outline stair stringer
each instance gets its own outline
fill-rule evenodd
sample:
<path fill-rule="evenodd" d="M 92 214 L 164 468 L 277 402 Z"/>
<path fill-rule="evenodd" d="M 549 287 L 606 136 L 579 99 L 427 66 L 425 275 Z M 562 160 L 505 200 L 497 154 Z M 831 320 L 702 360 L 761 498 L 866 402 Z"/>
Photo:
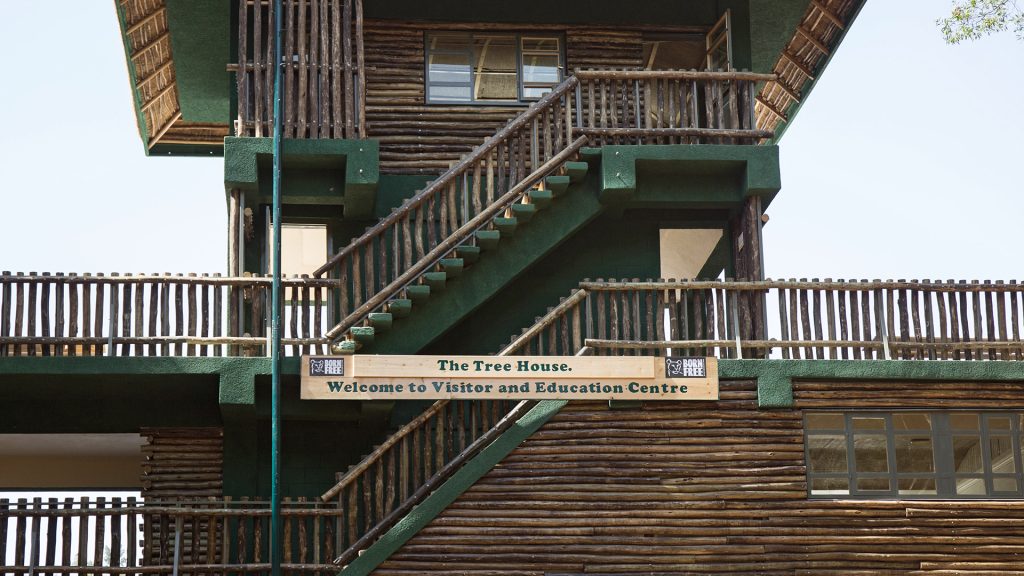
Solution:
<path fill-rule="evenodd" d="M 340 572 L 338 576 L 364 576 L 369 574 L 439 515 L 458 498 L 552 418 L 568 403 L 564 400 L 547 400 L 539 402 L 510 428 L 467 463 L 407 515 L 399 521 L 379 539 L 365 550 Z"/>
<path fill-rule="evenodd" d="M 444 290 L 432 295 L 422 306 L 416 306 L 411 315 L 396 322 L 390 331 L 377 334 L 374 344 L 365 351 L 376 354 L 399 353 L 411 354 L 419 351 L 440 337 L 494 297 L 503 287 L 528 271 L 531 266 L 545 257 L 602 213 L 606 206 L 599 201 L 598 179 L 589 177 L 573 185 L 553 203 L 535 216 L 528 225 L 522 227 L 510 238 L 502 237 L 498 249 L 483 255 L 457 279 L 450 282 Z"/>

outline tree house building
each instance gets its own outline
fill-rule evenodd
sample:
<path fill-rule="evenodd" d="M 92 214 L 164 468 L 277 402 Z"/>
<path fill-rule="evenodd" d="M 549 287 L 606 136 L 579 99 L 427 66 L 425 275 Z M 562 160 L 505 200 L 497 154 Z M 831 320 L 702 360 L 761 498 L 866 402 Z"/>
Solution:
<path fill-rule="evenodd" d="M 1021 574 L 1024 524 L 1024 291 L 1017 282 L 768 280 L 763 266 L 765 212 L 781 188 L 778 143 L 864 3 L 857 0 L 723 0 L 541 3 L 285 0 L 280 14 L 269 1 L 116 0 L 117 13 L 144 154 L 223 157 L 228 249 L 225 271 L 168 275 L 2 272 L 0 280 L 0 489 L 26 492 L 0 501 L 0 574 L 269 574 L 271 215 L 275 121 L 281 121 L 283 293 L 283 569 L 290 574 L 655 575 L 712 574 Z M 562 401 L 558 400 L 320 401 L 299 398 L 301 355 L 701 356 L 718 358 L 719 398 L 713 401 Z M 280 119 L 274 117 L 274 67 L 282 68 Z M 113 489 L 134 491 L 131 497 L 95 495 Z"/>

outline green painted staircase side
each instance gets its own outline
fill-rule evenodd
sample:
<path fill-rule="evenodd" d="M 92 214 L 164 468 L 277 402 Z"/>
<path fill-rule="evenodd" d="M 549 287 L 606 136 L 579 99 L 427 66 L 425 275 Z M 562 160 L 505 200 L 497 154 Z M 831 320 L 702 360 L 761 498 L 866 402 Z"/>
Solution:
<path fill-rule="evenodd" d="M 372 343 L 368 343 L 360 352 L 381 354 L 392 353 L 415 353 L 441 336 L 490 299 L 506 285 L 601 213 L 604 206 L 598 201 L 597 178 L 571 183 L 571 176 L 548 176 L 544 193 L 552 193 L 548 203 L 516 205 L 530 208 L 528 210 L 518 209 L 516 218 L 496 219 L 492 230 L 477 235 L 481 250 L 478 260 L 464 269 L 458 278 L 446 278 L 443 291 L 431 290 L 428 296 L 414 300 L 411 312 L 406 318 L 395 319 L 391 331 L 376 334 Z M 564 184 L 566 192 L 556 197 L 550 185 L 553 180 L 556 186 Z M 521 215 L 530 211 L 529 223 L 521 222 Z M 578 174 L 583 170 L 577 165 L 573 170 Z"/>

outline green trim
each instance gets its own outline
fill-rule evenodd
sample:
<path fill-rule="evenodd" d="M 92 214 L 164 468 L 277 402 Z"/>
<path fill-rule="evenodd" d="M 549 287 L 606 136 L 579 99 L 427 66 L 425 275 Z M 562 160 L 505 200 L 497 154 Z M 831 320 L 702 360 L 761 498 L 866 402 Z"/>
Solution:
<path fill-rule="evenodd" d="M 600 199 L 602 203 L 616 203 L 631 200 L 647 204 L 664 202 L 684 204 L 690 207 L 728 207 L 751 195 L 762 196 L 766 208 L 781 188 L 778 147 L 773 146 L 708 145 L 612 145 L 601 148 L 600 183 Z M 730 185 L 729 176 L 737 175 L 741 178 L 739 186 Z"/>
<path fill-rule="evenodd" d="M 780 122 L 781 127 L 776 127 L 775 132 L 775 136 L 769 141 L 773 144 L 777 144 L 781 139 L 801 109 L 803 105 L 808 99 L 815 86 L 822 76 L 844 40 L 846 35 L 849 31 L 863 8 L 865 1 L 861 0 L 854 10 L 849 20 L 845 23 L 845 27 L 841 32 L 832 49 L 807 89 L 803 91 L 800 103 L 790 105 L 785 112 L 787 116 L 788 120 L 784 122 Z"/>
<path fill-rule="evenodd" d="M 505 432 L 458 471 L 447 481 L 343 570 L 338 574 L 345 576 L 361 576 L 369 574 L 427 525 L 462 494 L 558 412 L 568 402 L 551 400 L 540 402 Z"/>
<path fill-rule="evenodd" d="M 728 360 L 719 360 L 719 378 L 724 379 L 756 378 L 758 382 L 758 402 L 760 408 L 787 408 L 793 406 L 792 379 L 799 379 L 942 381 L 1024 381 L 1024 371 L 1017 362 L 983 361 L 923 361 L 901 360 Z"/>
<path fill-rule="evenodd" d="M 137 127 L 143 144 L 144 152 L 148 157 L 149 153 L 149 142 L 150 136 L 148 132 L 142 111 L 142 104 L 140 96 L 137 89 L 138 83 L 137 72 L 133 61 L 131 57 L 131 49 L 126 31 L 126 23 L 124 11 L 120 1 L 114 0 L 115 9 L 117 14 L 120 34 L 124 48 L 129 77 L 131 93 L 136 114 Z"/>
<path fill-rule="evenodd" d="M 283 200 L 286 204 L 328 204 L 343 203 L 346 219 L 373 218 L 379 177 L 379 144 L 378 140 L 302 139 L 289 139 L 282 142 L 286 185 Z M 239 189 L 258 196 L 254 199 L 246 198 L 249 206 L 270 202 L 270 183 L 261 178 L 261 165 L 267 166 L 272 157 L 273 141 L 269 138 L 227 137 L 224 144 L 224 181 L 226 190 Z M 343 181 L 337 184 L 344 189 L 335 191 L 324 191 L 322 185 L 309 184 L 309 180 L 288 184 L 288 179 L 327 170 L 344 170 Z M 270 173 L 262 173 L 265 178 Z"/>

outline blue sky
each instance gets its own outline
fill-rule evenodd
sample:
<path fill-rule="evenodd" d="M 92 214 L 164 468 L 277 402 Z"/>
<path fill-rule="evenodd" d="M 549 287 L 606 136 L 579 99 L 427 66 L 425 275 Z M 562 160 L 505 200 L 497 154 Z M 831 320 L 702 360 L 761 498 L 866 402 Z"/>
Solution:
<path fill-rule="evenodd" d="M 869 1 L 781 143 L 783 190 L 769 210 L 771 220 L 764 232 L 766 268 L 769 277 L 1010 279 L 1021 276 L 1021 213 L 1024 118 L 1024 44 L 1008 34 L 950 48 L 943 43 L 933 21 L 949 10 L 949 0 L 894 2 Z M 0 22 L 0 45 L 8 57 L 0 100 L 0 165 L 5 179 L 0 189 L 0 269 L 29 272 L 220 272 L 226 268 L 226 215 L 220 158 L 146 158 L 137 133 L 123 51 L 112 1 L 65 3 L 61 18 L 53 17 L 50 2 L 11 2 Z"/>

